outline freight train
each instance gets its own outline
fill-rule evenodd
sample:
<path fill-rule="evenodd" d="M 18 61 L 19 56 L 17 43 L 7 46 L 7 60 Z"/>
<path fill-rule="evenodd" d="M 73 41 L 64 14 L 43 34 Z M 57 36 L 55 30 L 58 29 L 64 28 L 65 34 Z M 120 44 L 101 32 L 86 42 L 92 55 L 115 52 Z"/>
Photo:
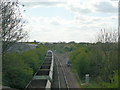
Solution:
<path fill-rule="evenodd" d="M 50 50 L 48 50 L 46 54 L 45 58 L 38 71 L 34 74 L 33 78 L 28 84 L 26 87 L 27 88 L 51 88 L 51 84 L 53 80 L 53 65 L 54 61 L 53 52 Z"/>

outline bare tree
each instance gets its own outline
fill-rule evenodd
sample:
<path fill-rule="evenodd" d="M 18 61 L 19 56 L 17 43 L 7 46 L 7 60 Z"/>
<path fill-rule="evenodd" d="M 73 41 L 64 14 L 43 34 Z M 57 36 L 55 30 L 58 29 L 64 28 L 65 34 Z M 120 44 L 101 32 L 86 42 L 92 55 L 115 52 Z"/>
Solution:
<path fill-rule="evenodd" d="M 20 7 L 18 1 L 14 1 L 14 2 L 11 0 L 4 0 L 2 1 L 0 7 L 1 5 L 1 13 L 0 13 L 2 16 L 2 26 L 1 24 L 2 28 L 2 39 L 3 43 L 2 48 L 2 53 L 4 54 L 14 43 L 22 40 L 26 38 L 27 34 L 27 32 L 23 31 L 23 27 L 25 22 L 22 17 L 20 10 Z"/>
<path fill-rule="evenodd" d="M 106 43 L 113 43 L 118 42 L 118 31 L 116 30 L 109 32 L 108 33 L 105 29 L 101 29 L 101 31 L 98 36 L 97 38 L 97 42 Z"/>
<path fill-rule="evenodd" d="M 118 31 L 116 30 L 112 31 L 112 29 L 109 33 L 107 30 L 103 29 L 101 29 L 101 31 L 98 35 L 96 39 L 97 39 L 97 42 L 102 43 L 98 45 L 98 49 L 99 48 L 103 51 L 106 56 L 108 56 L 109 52 L 112 47 L 111 43 L 112 44 L 117 43 L 114 45 L 118 46 Z"/>
<path fill-rule="evenodd" d="M 98 49 L 102 50 L 106 58 L 105 60 L 107 61 L 106 65 L 105 65 L 107 69 L 107 71 L 105 70 L 102 72 L 106 73 L 104 72 L 112 73 L 111 67 L 113 67 L 111 65 L 113 64 L 109 64 L 113 61 L 110 61 L 110 54 L 112 49 L 113 51 L 113 48 L 117 48 L 115 49 L 117 52 L 118 46 L 118 31 L 116 30 L 112 31 L 112 29 L 109 33 L 107 30 L 103 29 L 103 31 L 101 28 L 101 31 L 97 37 L 97 42 L 99 42 L 97 46 L 97 50 Z M 104 78 L 106 76 L 105 74 Z"/>

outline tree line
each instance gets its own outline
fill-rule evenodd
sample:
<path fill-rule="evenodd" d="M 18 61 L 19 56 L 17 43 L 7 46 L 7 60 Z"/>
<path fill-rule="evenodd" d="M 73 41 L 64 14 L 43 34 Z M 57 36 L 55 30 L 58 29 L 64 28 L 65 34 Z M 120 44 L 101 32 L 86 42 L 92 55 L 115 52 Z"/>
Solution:
<path fill-rule="evenodd" d="M 89 74 L 90 76 L 90 80 L 96 81 L 94 82 L 98 84 L 99 84 L 100 87 L 105 87 L 114 88 L 118 87 L 118 42 L 117 44 L 118 37 L 116 32 L 114 32 L 110 33 L 105 31 L 106 30 L 101 30 L 99 37 L 97 37 L 98 42 L 93 44 L 89 44 L 85 46 L 80 47 L 78 46 L 76 50 L 73 51 L 70 55 L 70 61 L 72 64 L 72 70 L 79 75 L 80 79 L 84 80 L 85 78 L 85 74 Z"/>

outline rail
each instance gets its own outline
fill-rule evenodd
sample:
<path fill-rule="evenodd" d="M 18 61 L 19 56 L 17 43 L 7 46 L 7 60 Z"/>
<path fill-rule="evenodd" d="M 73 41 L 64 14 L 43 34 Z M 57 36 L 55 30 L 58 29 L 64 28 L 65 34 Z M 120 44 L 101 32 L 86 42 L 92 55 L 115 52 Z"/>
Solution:
<path fill-rule="evenodd" d="M 54 54 L 54 57 L 56 57 L 57 60 L 56 59 L 57 69 L 58 69 L 58 66 L 60 66 L 64 77 L 65 83 L 68 90 L 69 90 L 69 85 L 68 85 L 68 82 L 63 68 L 61 62 L 59 61 L 58 57 Z M 59 84 L 59 88 L 61 88 L 61 86 L 60 86 L 60 76 L 59 76 L 59 71 L 57 70 L 58 73 L 58 84 Z M 59 64 L 59 65 L 58 64 Z"/>

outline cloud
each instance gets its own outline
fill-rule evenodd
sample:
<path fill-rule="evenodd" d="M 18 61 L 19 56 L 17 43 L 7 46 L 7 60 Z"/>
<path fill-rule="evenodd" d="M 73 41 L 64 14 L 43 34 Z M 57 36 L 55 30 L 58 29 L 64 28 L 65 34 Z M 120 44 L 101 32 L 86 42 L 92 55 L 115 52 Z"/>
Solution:
<path fill-rule="evenodd" d="M 77 7 L 69 6 L 69 9 L 74 12 L 81 13 L 91 13 L 92 11 L 90 9 L 81 7 Z"/>
<path fill-rule="evenodd" d="M 42 6 L 51 6 L 60 7 L 64 7 L 73 12 L 81 14 L 81 13 L 83 14 L 87 14 L 97 12 L 112 13 L 118 12 L 117 11 L 117 4 L 116 4 L 113 2 L 109 0 L 83 0 L 85 1 L 81 0 L 35 0 L 33 1 L 29 0 L 25 0 L 23 1 L 19 1 L 22 3 L 27 7 L 36 8 Z"/>
<path fill-rule="evenodd" d="M 100 29 L 111 26 L 112 27 L 114 22 L 109 22 L 109 20 L 113 19 L 117 20 L 117 17 L 113 16 L 107 17 L 101 18 L 103 17 L 93 17 L 81 15 L 77 16 L 76 16 L 74 20 L 69 20 L 69 21 L 62 18 L 58 16 L 52 18 L 44 17 L 28 18 L 30 22 L 29 21 L 29 25 L 32 29 L 30 33 L 30 37 L 32 37 L 29 39 L 33 40 L 36 39 L 42 41 L 42 40 L 45 41 L 69 41 L 73 40 L 78 41 L 84 41 L 95 40 L 93 39 L 95 34 L 96 33 L 100 30 Z"/>
<path fill-rule="evenodd" d="M 56 21 L 52 21 L 54 22 L 51 22 L 51 24 L 56 25 L 60 25 L 60 23 Z"/>
<path fill-rule="evenodd" d="M 93 13 L 100 13 L 98 12 L 103 13 L 107 13 L 105 14 L 110 13 L 117 13 L 118 3 L 112 2 L 114 1 L 106 0 L 83 0 L 85 1 L 81 0 L 69 0 L 72 2 L 67 2 L 67 4 L 66 8 L 69 8 L 67 9 L 75 13 L 77 12 L 77 14 L 88 14 L 86 15 Z"/>
<path fill-rule="evenodd" d="M 26 15 L 26 18 L 29 22 L 30 23 L 26 26 L 29 27 L 29 31 L 31 27 L 30 36 L 30 40 L 32 40 L 36 39 L 42 41 L 69 41 L 74 40 L 78 42 L 81 41 L 91 41 L 93 42 L 95 37 L 94 37 L 96 32 L 97 33 L 100 29 L 107 28 L 110 26 L 112 27 L 116 26 L 114 24 L 117 20 L 117 16 L 102 17 L 94 16 L 80 15 L 76 15 L 73 20 L 68 20 L 64 19 L 59 16 L 53 17 L 52 18 L 46 17 L 41 17 L 43 16 L 37 17 L 27 17 Z M 113 22 L 111 21 L 114 20 Z"/>
<path fill-rule="evenodd" d="M 117 12 L 117 7 L 114 7 L 111 3 L 107 2 L 101 2 L 99 3 L 100 4 L 94 5 L 97 11 L 103 12 L 106 13 L 113 13 Z"/>
<path fill-rule="evenodd" d="M 64 2 L 27 2 L 23 4 L 28 7 L 35 7 L 38 6 L 36 7 L 45 6 L 55 6 L 64 4 Z"/>
<path fill-rule="evenodd" d="M 59 1 L 57 0 L 33 0 L 35 1 L 27 0 L 23 0 L 25 1 L 20 1 L 20 3 L 25 5 L 27 7 L 36 8 L 42 6 L 59 6 L 65 4 L 64 0 Z"/>
<path fill-rule="evenodd" d="M 41 41 L 71 41 L 73 40 L 78 42 L 83 41 L 94 41 L 95 35 L 99 30 L 103 28 L 114 27 L 116 28 L 118 19 L 117 14 L 115 17 L 115 13 L 117 13 L 116 8 L 117 8 L 115 5 L 107 0 L 86 0 L 83 1 L 79 0 L 60 0 L 62 1 L 54 0 L 46 0 L 39 2 L 35 1 L 37 2 L 26 2 L 26 5 L 30 7 L 37 7 L 35 8 L 42 6 L 42 5 L 46 7 L 47 6 L 55 6 L 56 9 L 59 5 L 60 5 L 68 10 L 68 11 L 73 13 L 74 14 L 74 18 L 69 20 L 70 19 L 66 19 L 60 16 L 48 17 L 41 16 L 37 17 L 31 16 L 32 17 L 25 16 L 25 18 L 29 21 L 29 25 L 28 23 L 27 27 L 31 28 L 30 35 L 30 40 L 36 40 L 34 39 Z M 98 15 L 96 14 L 99 13 L 103 16 Z M 109 13 L 111 14 L 107 15 L 105 15 Z"/>

